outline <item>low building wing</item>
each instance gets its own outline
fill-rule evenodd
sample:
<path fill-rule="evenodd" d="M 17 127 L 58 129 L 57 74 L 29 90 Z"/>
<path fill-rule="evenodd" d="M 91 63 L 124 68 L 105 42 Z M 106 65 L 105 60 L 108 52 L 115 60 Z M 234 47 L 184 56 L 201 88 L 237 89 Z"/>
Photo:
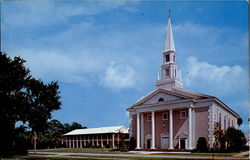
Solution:
<path fill-rule="evenodd" d="M 123 126 L 112 126 L 110 127 L 104 127 L 94 128 L 80 129 L 76 129 L 72 131 L 65 134 L 64 135 L 64 136 L 75 135 L 84 135 L 99 134 L 115 133 L 121 132 L 124 133 L 128 133 L 128 128 L 127 128 Z"/>

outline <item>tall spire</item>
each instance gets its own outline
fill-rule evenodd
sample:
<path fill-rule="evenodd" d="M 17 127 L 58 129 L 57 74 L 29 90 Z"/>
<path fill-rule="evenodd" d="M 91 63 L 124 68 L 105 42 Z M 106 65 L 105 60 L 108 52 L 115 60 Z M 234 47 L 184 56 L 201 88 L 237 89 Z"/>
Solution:
<path fill-rule="evenodd" d="M 168 19 L 167 34 L 165 42 L 164 52 L 170 51 L 174 51 L 175 53 L 175 47 L 173 35 L 172 30 L 171 22 L 170 13 Z"/>
<path fill-rule="evenodd" d="M 163 63 L 161 66 L 161 78 L 157 80 L 156 87 L 168 90 L 172 90 L 175 87 L 183 88 L 183 85 L 180 78 L 179 77 L 178 73 L 178 68 L 176 62 L 176 54 L 174 42 L 172 29 L 171 22 L 170 11 L 169 13 L 167 30 L 167 34 L 164 48 L 163 55 Z"/>

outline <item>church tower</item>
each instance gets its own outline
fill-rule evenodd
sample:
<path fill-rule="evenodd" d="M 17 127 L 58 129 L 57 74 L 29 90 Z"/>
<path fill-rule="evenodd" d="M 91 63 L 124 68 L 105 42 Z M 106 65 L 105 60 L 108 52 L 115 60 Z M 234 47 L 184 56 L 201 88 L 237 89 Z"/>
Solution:
<path fill-rule="evenodd" d="M 161 66 L 161 76 L 158 76 L 156 87 L 168 90 L 172 90 L 173 87 L 177 87 L 182 88 L 183 86 L 178 73 L 178 70 L 176 62 L 176 54 L 174 40 L 172 31 L 171 20 L 170 16 L 169 15 L 168 21 L 167 32 L 164 49 L 163 52 L 163 63 Z"/>

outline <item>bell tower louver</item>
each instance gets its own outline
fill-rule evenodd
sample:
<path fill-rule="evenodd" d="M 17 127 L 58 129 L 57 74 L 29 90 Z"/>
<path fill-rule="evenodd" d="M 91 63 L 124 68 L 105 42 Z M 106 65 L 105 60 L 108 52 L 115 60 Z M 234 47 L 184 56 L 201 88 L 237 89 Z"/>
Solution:
<path fill-rule="evenodd" d="M 173 35 L 170 16 L 169 15 L 167 29 L 167 33 L 166 37 L 165 44 L 163 52 L 163 63 L 161 66 L 161 74 L 160 79 L 157 80 L 157 82 L 156 87 L 168 90 L 172 90 L 173 87 L 177 87 L 182 88 L 183 86 L 178 73 L 178 70 L 176 62 L 176 53 Z"/>

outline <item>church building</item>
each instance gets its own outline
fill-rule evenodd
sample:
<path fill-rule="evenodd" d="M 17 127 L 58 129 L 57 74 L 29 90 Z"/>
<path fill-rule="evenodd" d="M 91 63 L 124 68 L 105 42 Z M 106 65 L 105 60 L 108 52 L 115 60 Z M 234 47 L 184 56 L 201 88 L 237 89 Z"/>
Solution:
<path fill-rule="evenodd" d="M 130 117 L 130 138 L 133 137 L 136 141 L 136 149 L 139 150 L 149 149 L 154 150 L 191 150 L 195 148 L 199 137 L 205 137 L 210 148 L 213 147 L 214 140 L 213 131 L 215 122 L 221 123 L 222 129 L 226 130 L 229 127 L 233 127 L 237 128 L 237 120 L 240 116 L 229 107 L 217 98 L 213 96 L 194 92 L 183 89 L 183 85 L 178 73 L 178 68 L 176 62 L 177 57 L 172 30 L 171 19 L 169 16 L 168 22 L 166 39 L 164 49 L 162 54 L 163 58 L 163 62 L 161 66 L 161 73 L 156 83 L 156 89 L 127 109 Z"/>

